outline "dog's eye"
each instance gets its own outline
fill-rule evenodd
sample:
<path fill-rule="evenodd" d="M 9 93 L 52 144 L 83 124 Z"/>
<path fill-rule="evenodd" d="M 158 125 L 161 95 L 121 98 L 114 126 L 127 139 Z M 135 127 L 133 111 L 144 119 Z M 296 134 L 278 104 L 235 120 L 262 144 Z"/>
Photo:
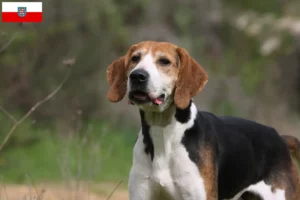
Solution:
<path fill-rule="evenodd" d="M 162 65 L 169 65 L 171 63 L 170 60 L 169 60 L 165 58 L 161 58 L 160 60 L 159 58 L 159 63 Z"/>
<path fill-rule="evenodd" d="M 136 56 L 132 56 L 131 59 L 132 62 L 138 62 L 140 60 L 140 56 L 138 55 L 134 55 Z"/>

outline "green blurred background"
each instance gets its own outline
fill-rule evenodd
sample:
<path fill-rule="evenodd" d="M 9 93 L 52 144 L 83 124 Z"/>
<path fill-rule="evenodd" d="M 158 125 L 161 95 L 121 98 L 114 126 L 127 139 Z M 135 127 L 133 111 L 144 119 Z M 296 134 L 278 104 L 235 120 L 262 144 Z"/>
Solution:
<path fill-rule="evenodd" d="M 71 73 L 67 82 L 54 98 L 41 106 L 14 133 L 0 154 L 0 180 L 5 183 L 25 183 L 29 178 L 37 182 L 71 180 L 110 181 L 127 180 L 132 158 L 132 150 L 140 122 L 137 109 L 127 104 L 126 99 L 118 104 L 109 103 L 105 97 L 108 86 L 106 80 L 106 69 L 113 60 L 124 54 L 132 44 L 145 40 L 152 40 L 172 42 L 187 49 L 209 74 L 209 80 L 203 92 L 195 98 L 199 109 L 213 112 L 220 115 L 233 115 L 251 119 L 274 127 L 281 133 L 300 137 L 300 0 L 292 0 L 174 0 L 48 0 L 43 2 L 43 24 L 8 24 L 0 23 L 0 106 L 19 119 L 37 102 L 42 99 L 58 86 L 68 70 L 63 63 L 71 59 L 77 60 L 71 67 Z M 14 123 L 0 111 L 0 143 L 4 138 Z"/>

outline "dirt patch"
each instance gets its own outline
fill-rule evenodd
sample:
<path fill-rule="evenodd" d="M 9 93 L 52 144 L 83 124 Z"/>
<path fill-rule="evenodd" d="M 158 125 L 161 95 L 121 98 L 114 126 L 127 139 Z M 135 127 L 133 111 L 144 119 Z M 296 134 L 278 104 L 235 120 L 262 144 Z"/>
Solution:
<path fill-rule="evenodd" d="M 74 184 L 70 185 L 62 184 L 40 184 L 35 186 L 25 185 L 0 185 L 0 199 L 3 200 L 106 200 L 111 193 L 113 191 L 117 184 L 107 183 L 96 184 L 84 183 Z M 118 187 L 109 200 L 128 200 L 128 193 L 124 187 Z"/>

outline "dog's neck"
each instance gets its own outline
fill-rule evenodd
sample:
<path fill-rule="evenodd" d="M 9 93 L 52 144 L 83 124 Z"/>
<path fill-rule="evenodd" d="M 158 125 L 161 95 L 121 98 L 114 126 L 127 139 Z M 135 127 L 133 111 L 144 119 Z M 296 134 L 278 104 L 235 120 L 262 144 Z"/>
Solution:
<path fill-rule="evenodd" d="M 162 112 L 156 112 L 146 111 L 140 110 L 141 118 L 141 119 L 145 121 L 144 123 L 145 123 L 149 126 L 154 126 L 165 127 L 172 123 L 172 120 L 176 119 L 175 120 L 180 122 L 183 123 L 187 122 L 189 119 L 191 111 L 191 107 L 193 103 L 191 99 L 189 106 L 187 108 L 183 109 L 181 109 L 177 108 L 175 104 L 173 103 L 165 110 Z"/>
<path fill-rule="evenodd" d="M 192 126 L 196 117 L 197 113 L 197 109 L 195 105 L 191 101 L 189 105 L 186 109 L 180 109 L 175 106 L 175 104 L 170 106 L 168 109 L 163 112 L 157 113 L 159 112 L 152 112 L 140 110 L 141 122 L 141 128 L 142 126 L 141 132 L 143 136 L 143 142 L 145 146 L 145 152 L 151 156 L 151 160 L 155 159 L 154 158 L 154 147 L 157 155 L 161 153 L 167 153 L 163 150 L 169 145 L 166 143 L 173 141 L 180 142 L 185 130 L 186 130 Z"/>
<path fill-rule="evenodd" d="M 171 123 L 171 122 L 176 111 L 176 109 L 175 104 L 171 104 L 167 109 L 162 112 L 156 112 L 146 111 L 144 112 L 145 116 L 145 120 L 148 125 L 151 126 L 157 126 L 164 127 Z"/>

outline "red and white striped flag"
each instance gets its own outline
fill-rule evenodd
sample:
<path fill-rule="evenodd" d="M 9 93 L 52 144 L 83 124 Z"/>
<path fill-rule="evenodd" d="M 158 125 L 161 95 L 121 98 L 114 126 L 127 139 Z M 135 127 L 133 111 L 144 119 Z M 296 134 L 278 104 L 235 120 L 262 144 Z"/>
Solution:
<path fill-rule="evenodd" d="M 18 22 L 16 23 L 25 22 L 42 22 L 42 2 L 2 2 L 2 22 L 13 22 L 11 23 Z"/>

